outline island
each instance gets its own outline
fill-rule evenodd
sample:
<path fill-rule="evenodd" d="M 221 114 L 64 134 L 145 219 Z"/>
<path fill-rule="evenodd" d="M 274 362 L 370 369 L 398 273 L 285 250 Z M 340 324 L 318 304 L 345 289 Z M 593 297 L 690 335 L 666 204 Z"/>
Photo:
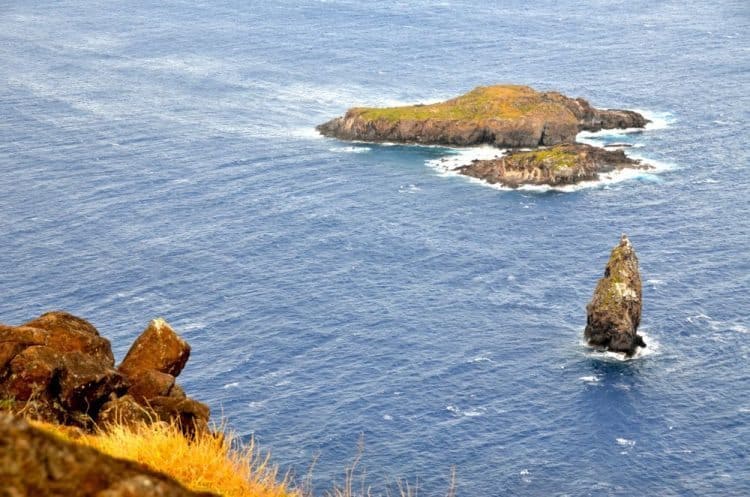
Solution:
<path fill-rule="evenodd" d="M 514 152 L 503 158 L 462 166 L 458 172 L 493 183 L 516 187 L 526 184 L 567 184 L 598 179 L 598 173 L 627 168 L 645 169 L 650 166 L 629 158 L 620 150 L 609 151 L 575 143 L 576 135 L 582 131 L 596 131 L 607 129 L 644 128 L 649 120 L 635 111 L 618 109 L 598 109 L 582 98 L 571 98 L 556 92 L 540 92 L 523 85 L 496 85 L 479 87 L 464 95 L 440 103 L 383 108 L 356 107 L 316 128 L 323 136 L 346 140 L 451 146 L 491 145 L 503 149 L 537 149 L 530 152 Z"/>
<path fill-rule="evenodd" d="M 456 171 L 464 175 L 480 179 L 489 183 L 514 188 L 524 185 L 541 185 L 558 186 L 574 184 L 584 181 L 597 181 L 600 174 L 628 168 L 648 170 L 654 168 L 639 160 L 628 158 L 622 150 L 608 150 L 584 144 L 575 143 L 558 145 L 548 148 L 543 148 L 527 151 L 514 151 L 505 156 L 487 160 L 475 160 L 470 164 L 458 167 Z"/>

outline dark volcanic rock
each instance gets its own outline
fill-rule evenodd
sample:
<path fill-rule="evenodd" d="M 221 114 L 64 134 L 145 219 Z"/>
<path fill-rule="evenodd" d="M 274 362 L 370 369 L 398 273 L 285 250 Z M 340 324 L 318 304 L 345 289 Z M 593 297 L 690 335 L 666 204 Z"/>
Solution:
<path fill-rule="evenodd" d="M 620 242 L 612 251 L 603 277 L 599 280 L 591 301 L 587 306 L 587 323 L 584 335 L 590 346 L 617 352 L 622 352 L 629 356 L 633 355 L 638 347 L 646 346 L 641 336 L 636 333 L 641 318 L 642 298 L 641 281 L 638 260 L 631 244 L 626 236 L 622 235 Z"/>
<path fill-rule="evenodd" d="M 644 127 L 648 120 L 636 112 L 625 110 L 605 110 L 593 108 L 584 98 L 573 99 L 556 92 L 538 92 L 526 86 L 499 85 L 477 88 L 467 94 L 441 103 L 390 108 L 351 108 L 344 115 L 320 125 L 316 128 L 322 135 L 348 140 L 446 145 L 467 145 L 490 144 L 505 148 L 546 146 L 573 142 L 577 133 L 583 130 L 596 131 L 603 129 Z"/>
<path fill-rule="evenodd" d="M 481 179 L 490 183 L 497 183 L 514 188 L 525 184 L 558 186 L 599 179 L 599 174 L 626 168 L 643 169 L 651 169 L 651 166 L 644 164 L 640 161 L 628 158 L 622 150 L 607 150 L 583 144 L 568 144 L 535 150 L 514 152 L 499 158 L 488 160 L 475 160 L 471 164 L 457 168 L 461 174 Z"/>
<path fill-rule="evenodd" d="M 114 458 L 88 447 L 63 440 L 44 431 L 30 426 L 25 421 L 0 412 L 0 497 L 41 496 L 58 497 L 209 497 L 215 494 L 192 492 L 167 476 L 134 462 Z"/>

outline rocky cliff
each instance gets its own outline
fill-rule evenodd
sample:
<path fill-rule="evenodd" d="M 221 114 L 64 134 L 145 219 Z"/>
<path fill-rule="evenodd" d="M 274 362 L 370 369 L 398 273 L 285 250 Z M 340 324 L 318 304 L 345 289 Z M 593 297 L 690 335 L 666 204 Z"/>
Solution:
<path fill-rule="evenodd" d="M 635 251 L 626 235 L 622 235 L 620 242 L 612 251 L 604 273 L 604 277 L 599 280 L 591 300 L 587 307 L 587 324 L 583 335 L 590 346 L 617 352 L 622 352 L 629 356 L 633 355 L 638 347 L 646 347 L 643 338 L 636 332 L 640 323 L 642 304 L 642 291 L 638 260 Z"/>
<path fill-rule="evenodd" d="M 577 133 L 583 130 L 597 131 L 601 129 L 644 127 L 648 120 L 636 112 L 625 110 L 603 110 L 592 107 L 586 100 L 579 98 L 573 99 L 556 92 L 538 92 L 527 86 L 499 85 L 477 88 L 467 94 L 441 103 L 388 108 L 351 108 L 345 115 L 322 124 L 316 128 L 322 135 L 349 140 L 466 146 L 470 145 L 489 144 L 504 148 L 548 146 L 563 143 L 572 143 Z"/>
<path fill-rule="evenodd" d="M 627 168 L 636 169 L 652 169 L 649 165 L 645 164 L 638 160 L 628 158 L 622 150 L 609 150 L 578 143 L 553 146 L 549 148 L 542 148 L 530 151 L 517 151 L 496 159 L 486 160 L 475 160 L 470 164 L 456 168 L 461 174 L 477 178 L 493 184 L 499 184 L 513 188 L 528 184 L 558 186 L 599 179 L 599 174 Z"/>

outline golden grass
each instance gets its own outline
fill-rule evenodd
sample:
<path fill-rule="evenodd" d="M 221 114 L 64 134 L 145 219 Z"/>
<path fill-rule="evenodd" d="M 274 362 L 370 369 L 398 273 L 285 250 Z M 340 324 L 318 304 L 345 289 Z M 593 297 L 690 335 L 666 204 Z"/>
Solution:
<path fill-rule="evenodd" d="M 66 439 L 92 447 L 112 456 L 139 462 L 155 470 L 170 476 L 191 490 L 212 492 L 227 497 L 300 497 L 300 492 L 289 488 L 287 480 L 278 478 L 277 468 L 270 464 L 268 456 L 262 457 L 252 444 L 241 449 L 233 448 L 230 436 L 202 433 L 191 439 L 186 438 L 176 426 L 164 423 L 144 424 L 131 428 L 118 424 L 95 434 L 83 434 L 62 426 L 46 423 L 32 422 L 38 427 Z"/>
<path fill-rule="evenodd" d="M 539 93 L 527 86 L 513 85 L 495 85 L 497 86 L 478 87 L 466 94 L 447 101 L 433 104 L 383 108 L 357 108 L 352 110 L 362 117 L 369 120 L 384 119 L 390 121 L 437 119 L 441 120 L 514 119 L 538 112 L 548 113 L 567 112 L 562 105 L 545 101 Z"/>

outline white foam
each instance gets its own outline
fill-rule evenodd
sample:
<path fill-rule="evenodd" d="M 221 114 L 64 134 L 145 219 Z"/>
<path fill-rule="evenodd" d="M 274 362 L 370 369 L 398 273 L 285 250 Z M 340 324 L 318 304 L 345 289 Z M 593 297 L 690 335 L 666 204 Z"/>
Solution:
<path fill-rule="evenodd" d="M 658 130 L 667 128 L 676 122 L 676 118 L 669 112 L 654 111 L 634 109 L 637 113 L 638 112 L 652 122 L 647 123 L 645 129 L 649 131 L 654 130 Z"/>
<path fill-rule="evenodd" d="M 486 409 L 482 408 L 472 408 L 465 411 L 464 411 L 463 415 L 466 417 L 478 417 L 484 415 Z"/>
<path fill-rule="evenodd" d="M 664 283 L 664 281 L 663 280 L 655 279 L 650 279 L 646 280 L 646 283 L 651 285 L 654 286 L 660 285 Z"/>
<path fill-rule="evenodd" d="M 456 169 L 462 166 L 470 164 L 474 160 L 489 160 L 501 157 L 505 154 L 505 150 L 486 145 L 482 146 L 450 149 L 448 155 L 435 159 L 427 160 L 426 164 L 438 172 L 442 176 L 460 176 Z"/>
<path fill-rule="evenodd" d="M 586 383 L 593 384 L 599 383 L 600 379 L 598 376 L 593 375 L 589 376 L 583 376 L 578 379 Z"/>
<path fill-rule="evenodd" d="M 402 193 L 414 193 L 422 190 L 421 189 L 421 188 L 413 184 L 408 184 L 410 185 L 401 185 L 399 188 L 399 192 Z"/>
<path fill-rule="evenodd" d="M 655 355 L 659 355 L 661 347 L 659 342 L 654 338 L 648 335 L 645 331 L 639 330 L 638 332 L 642 337 L 647 346 L 645 348 L 641 347 L 637 348 L 633 356 L 628 357 L 622 352 L 604 351 L 591 347 L 583 340 L 582 345 L 588 349 L 587 355 L 608 362 L 624 362 L 641 359 Z"/>
<path fill-rule="evenodd" d="M 635 446 L 636 442 L 637 441 L 627 439 L 625 438 L 618 437 L 617 439 L 616 437 L 616 443 L 621 446 L 627 447 L 631 447 Z"/>
<path fill-rule="evenodd" d="M 729 330 L 739 333 L 747 334 L 750 333 L 750 328 L 747 326 L 740 324 L 737 324 L 730 326 Z"/>
<path fill-rule="evenodd" d="M 468 361 L 470 363 L 477 364 L 475 363 L 493 362 L 489 357 L 483 356 L 478 356 L 473 358 Z"/>
<path fill-rule="evenodd" d="M 226 389 L 227 389 L 239 387 L 239 382 L 233 382 L 231 383 L 226 384 L 221 388 Z"/>
<path fill-rule="evenodd" d="M 502 191 L 511 191 L 515 190 L 542 193 L 551 191 L 562 192 L 574 192 L 591 188 L 607 188 L 614 184 L 635 179 L 654 182 L 660 181 L 657 175 L 675 168 L 675 164 L 645 158 L 633 154 L 629 155 L 634 159 L 638 159 L 653 167 L 653 169 L 645 170 L 627 168 L 599 174 L 599 179 L 594 181 L 585 181 L 570 185 L 553 186 L 549 185 L 523 185 L 515 189 L 498 184 L 493 184 L 477 178 L 461 175 L 456 169 L 462 166 L 469 165 L 474 160 L 489 160 L 501 157 L 507 154 L 506 150 L 486 145 L 483 146 L 451 149 L 448 155 L 435 159 L 428 160 L 424 163 L 445 177 L 459 176 L 471 182 Z"/>
<path fill-rule="evenodd" d="M 385 414 L 382 416 L 384 420 L 388 421 L 392 421 L 393 419 L 393 417 L 392 416 L 388 414 Z"/>
<path fill-rule="evenodd" d="M 348 146 L 344 147 L 334 147 L 329 149 L 329 151 L 337 153 L 356 153 L 354 154 L 370 152 L 371 148 L 362 146 Z"/>
<path fill-rule="evenodd" d="M 603 129 L 598 131 L 581 131 L 576 137 L 576 141 L 594 146 L 600 146 L 602 141 L 610 140 L 629 135 L 636 135 L 651 131 L 664 129 L 669 127 L 676 121 L 670 112 L 660 112 L 635 109 L 650 121 L 644 128 L 607 129 Z M 636 143 L 632 143 L 632 148 L 640 148 L 643 144 Z"/>
<path fill-rule="evenodd" d="M 446 410 L 450 412 L 457 417 L 479 417 L 485 415 L 486 409 L 482 407 L 472 408 L 466 409 L 468 410 L 463 410 L 458 407 L 454 405 L 446 405 Z"/>

